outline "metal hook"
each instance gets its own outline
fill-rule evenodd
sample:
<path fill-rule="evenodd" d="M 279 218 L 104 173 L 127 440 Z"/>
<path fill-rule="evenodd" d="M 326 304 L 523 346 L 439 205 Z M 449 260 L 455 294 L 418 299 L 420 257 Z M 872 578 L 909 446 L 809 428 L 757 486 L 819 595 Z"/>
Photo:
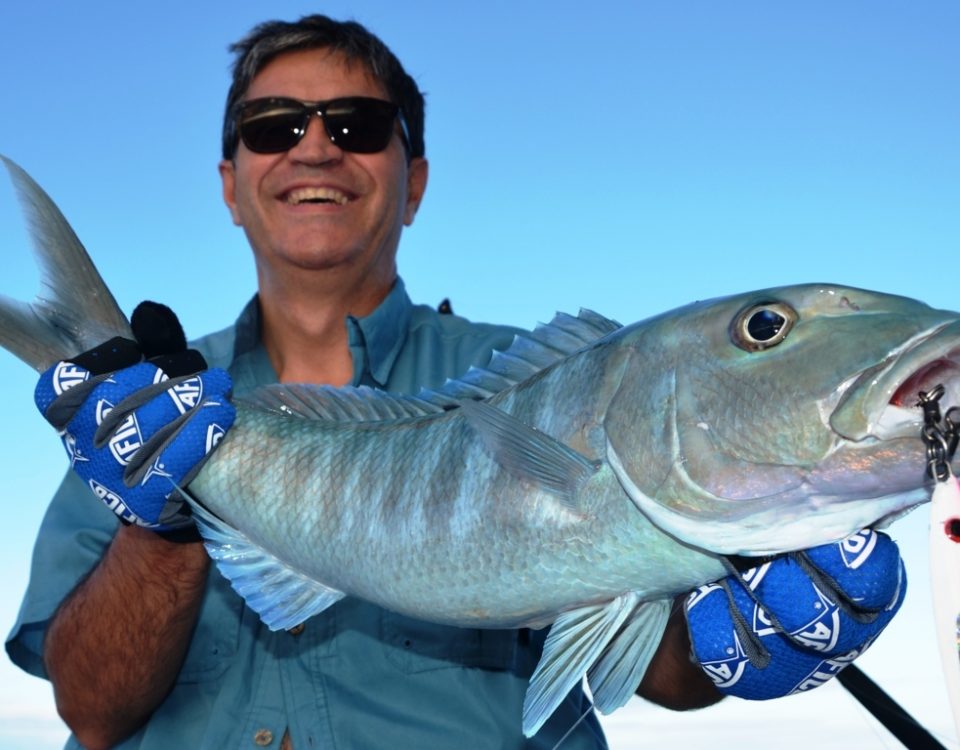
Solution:
<path fill-rule="evenodd" d="M 941 415 L 939 403 L 939 399 L 944 395 L 945 389 L 942 384 L 938 384 L 929 392 L 920 391 L 918 395 L 918 405 L 923 409 L 925 424 L 938 424 L 941 420 Z"/>
<path fill-rule="evenodd" d="M 956 453 L 960 439 L 960 407 L 954 406 L 949 409 L 944 416 L 943 420 L 945 427 L 944 434 L 947 443 L 946 450 L 946 457 L 947 461 L 951 461 Z M 956 415 L 958 421 L 954 421 L 954 415 Z"/>
<path fill-rule="evenodd" d="M 953 474 L 950 462 L 960 441 L 960 432 L 953 420 L 953 414 L 959 412 L 958 407 L 950 407 L 944 418 L 941 414 L 939 402 L 946 390 L 942 384 L 938 384 L 929 393 L 921 391 L 918 395 L 918 406 L 922 407 L 924 414 L 924 426 L 921 432 L 921 437 L 926 447 L 927 471 L 930 477 L 939 482 L 948 480 Z M 941 420 L 946 427 L 941 428 Z"/>

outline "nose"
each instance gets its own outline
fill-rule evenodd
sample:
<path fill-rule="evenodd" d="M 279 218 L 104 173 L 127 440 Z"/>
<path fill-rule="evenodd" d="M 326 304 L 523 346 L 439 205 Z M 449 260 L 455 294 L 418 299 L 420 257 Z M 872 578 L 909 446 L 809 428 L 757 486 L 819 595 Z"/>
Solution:
<path fill-rule="evenodd" d="M 305 134 L 301 139 L 288 153 L 289 157 L 295 161 L 314 164 L 336 161 L 342 158 L 343 152 L 330 138 L 321 119 L 320 115 L 313 113 L 308 120 Z"/>

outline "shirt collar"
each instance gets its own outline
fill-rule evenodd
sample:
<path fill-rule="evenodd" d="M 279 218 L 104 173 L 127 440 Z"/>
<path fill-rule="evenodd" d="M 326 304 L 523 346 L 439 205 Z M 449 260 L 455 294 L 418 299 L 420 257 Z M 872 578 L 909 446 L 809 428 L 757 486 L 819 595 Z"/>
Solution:
<path fill-rule="evenodd" d="M 370 315 L 361 318 L 347 316 L 348 337 L 354 363 L 353 385 L 358 385 L 366 381 L 368 375 L 379 387 L 385 387 L 395 362 L 406 341 L 412 309 L 412 305 L 402 280 L 398 277 L 388 295 Z"/>
<path fill-rule="evenodd" d="M 412 305 L 402 280 L 398 277 L 388 295 L 372 313 L 364 317 L 347 316 L 345 322 L 348 332 L 348 339 L 354 366 L 353 385 L 364 383 L 386 386 L 395 362 L 406 340 L 412 311 Z M 235 330 L 234 359 L 252 352 L 261 347 L 261 319 L 258 296 L 254 295 L 237 319 Z"/>

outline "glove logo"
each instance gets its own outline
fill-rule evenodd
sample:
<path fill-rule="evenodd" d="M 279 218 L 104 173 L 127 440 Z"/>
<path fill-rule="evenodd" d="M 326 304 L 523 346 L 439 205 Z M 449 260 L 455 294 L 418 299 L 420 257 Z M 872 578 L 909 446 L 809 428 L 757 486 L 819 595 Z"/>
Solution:
<path fill-rule="evenodd" d="M 148 469 L 141 482 L 141 486 L 145 485 L 150 479 L 156 476 L 167 478 L 172 480 L 172 475 L 166 471 L 159 456 Z"/>
<path fill-rule="evenodd" d="M 89 479 L 89 486 L 96 496 L 113 512 L 121 519 L 130 523 L 134 523 L 139 520 L 126 506 L 120 496 L 104 485 L 93 479 Z"/>
<path fill-rule="evenodd" d="M 714 590 L 722 590 L 722 588 L 715 584 L 705 584 L 692 591 L 688 596 L 686 606 L 688 611 L 694 607 Z"/>
<path fill-rule="evenodd" d="M 195 376 L 179 383 L 167 391 L 179 412 L 182 414 L 195 407 L 200 403 L 203 393 L 202 382 L 200 378 Z"/>
<path fill-rule="evenodd" d="M 728 658 L 700 663 L 701 668 L 719 689 L 726 689 L 736 684 L 742 677 L 749 662 L 737 634 L 733 632 L 734 644 L 733 649 L 728 648 L 732 653 Z"/>
<path fill-rule="evenodd" d="M 754 604 L 753 611 L 752 622 L 753 632 L 761 638 L 773 635 L 780 632 L 771 619 L 768 613 L 758 604 Z"/>
<path fill-rule="evenodd" d="M 814 586 L 818 601 L 814 608 L 819 610 L 820 614 L 808 624 L 790 634 L 796 642 L 805 647 L 816 651 L 825 652 L 835 649 L 840 633 L 840 613 L 837 605 L 825 596 L 818 588 Z"/>
<path fill-rule="evenodd" d="M 756 591 L 769 570 L 772 563 L 768 562 L 743 572 L 742 575 L 742 582 L 752 591 Z"/>
<path fill-rule="evenodd" d="M 77 441 L 75 436 L 67 432 L 63 438 L 63 444 L 70 460 L 71 468 L 75 468 L 78 462 L 88 462 L 89 459 L 81 454 L 76 445 Z"/>
<path fill-rule="evenodd" d="M 213 423 L 207 427 L 205 446 L 205 454 L 209 454 L 220 442 L 226 433 L 225 429 L 215 423 Z"/>
<path fill-rule="evenodd" d="M 105 399 L 99 399 L 95 408 L 95 418 L 97 426 L 102 425 L 103 421 L 114 407 L 112 403 Z"/>
<path fill-rule="evenodd" d="M 56 366 L 52 376 L 52 384 L 56 395 L 59 396 L 71 388 L 87 380 L 90 375 L 89 371 L 70 362 L 60 361 Z"/>
<path fill-rule="evenodd" d="M 139 424 L 136 417 L 132 412 L 119 426 L 109 441 L 109 448 L 116 461 L 121 465 L 126 466 L 143 442 Z"/>
<path fill-rule="evenodd" d="M 877 534 L 871 529 L 865 529 L 845 539 L 838 544 L 844 565 L 849 569 L 857 569 L 865 563 L 875 548 L 877 541 Z"/>
<path fill-rule="evenodd" d="M 866 650 L 866 646 L 858 650 L 854 650 L 846 654 L 840 655 L 823 661 L 787 694 L 793 694 L 807 691 L 822 685 L 831 679 Z"/>

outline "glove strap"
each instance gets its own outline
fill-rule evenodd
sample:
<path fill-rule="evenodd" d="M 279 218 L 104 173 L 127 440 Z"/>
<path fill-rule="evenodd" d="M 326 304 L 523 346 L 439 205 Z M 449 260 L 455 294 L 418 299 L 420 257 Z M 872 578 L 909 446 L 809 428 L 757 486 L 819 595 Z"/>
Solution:
<path fill-rule="evenodd" d="M 118 336 L 68 360 L 87 370 L 93 375 L 98 375 L 115 372 L 138 363 L 142 359 L 141 349 L 135 341 Z"/>

